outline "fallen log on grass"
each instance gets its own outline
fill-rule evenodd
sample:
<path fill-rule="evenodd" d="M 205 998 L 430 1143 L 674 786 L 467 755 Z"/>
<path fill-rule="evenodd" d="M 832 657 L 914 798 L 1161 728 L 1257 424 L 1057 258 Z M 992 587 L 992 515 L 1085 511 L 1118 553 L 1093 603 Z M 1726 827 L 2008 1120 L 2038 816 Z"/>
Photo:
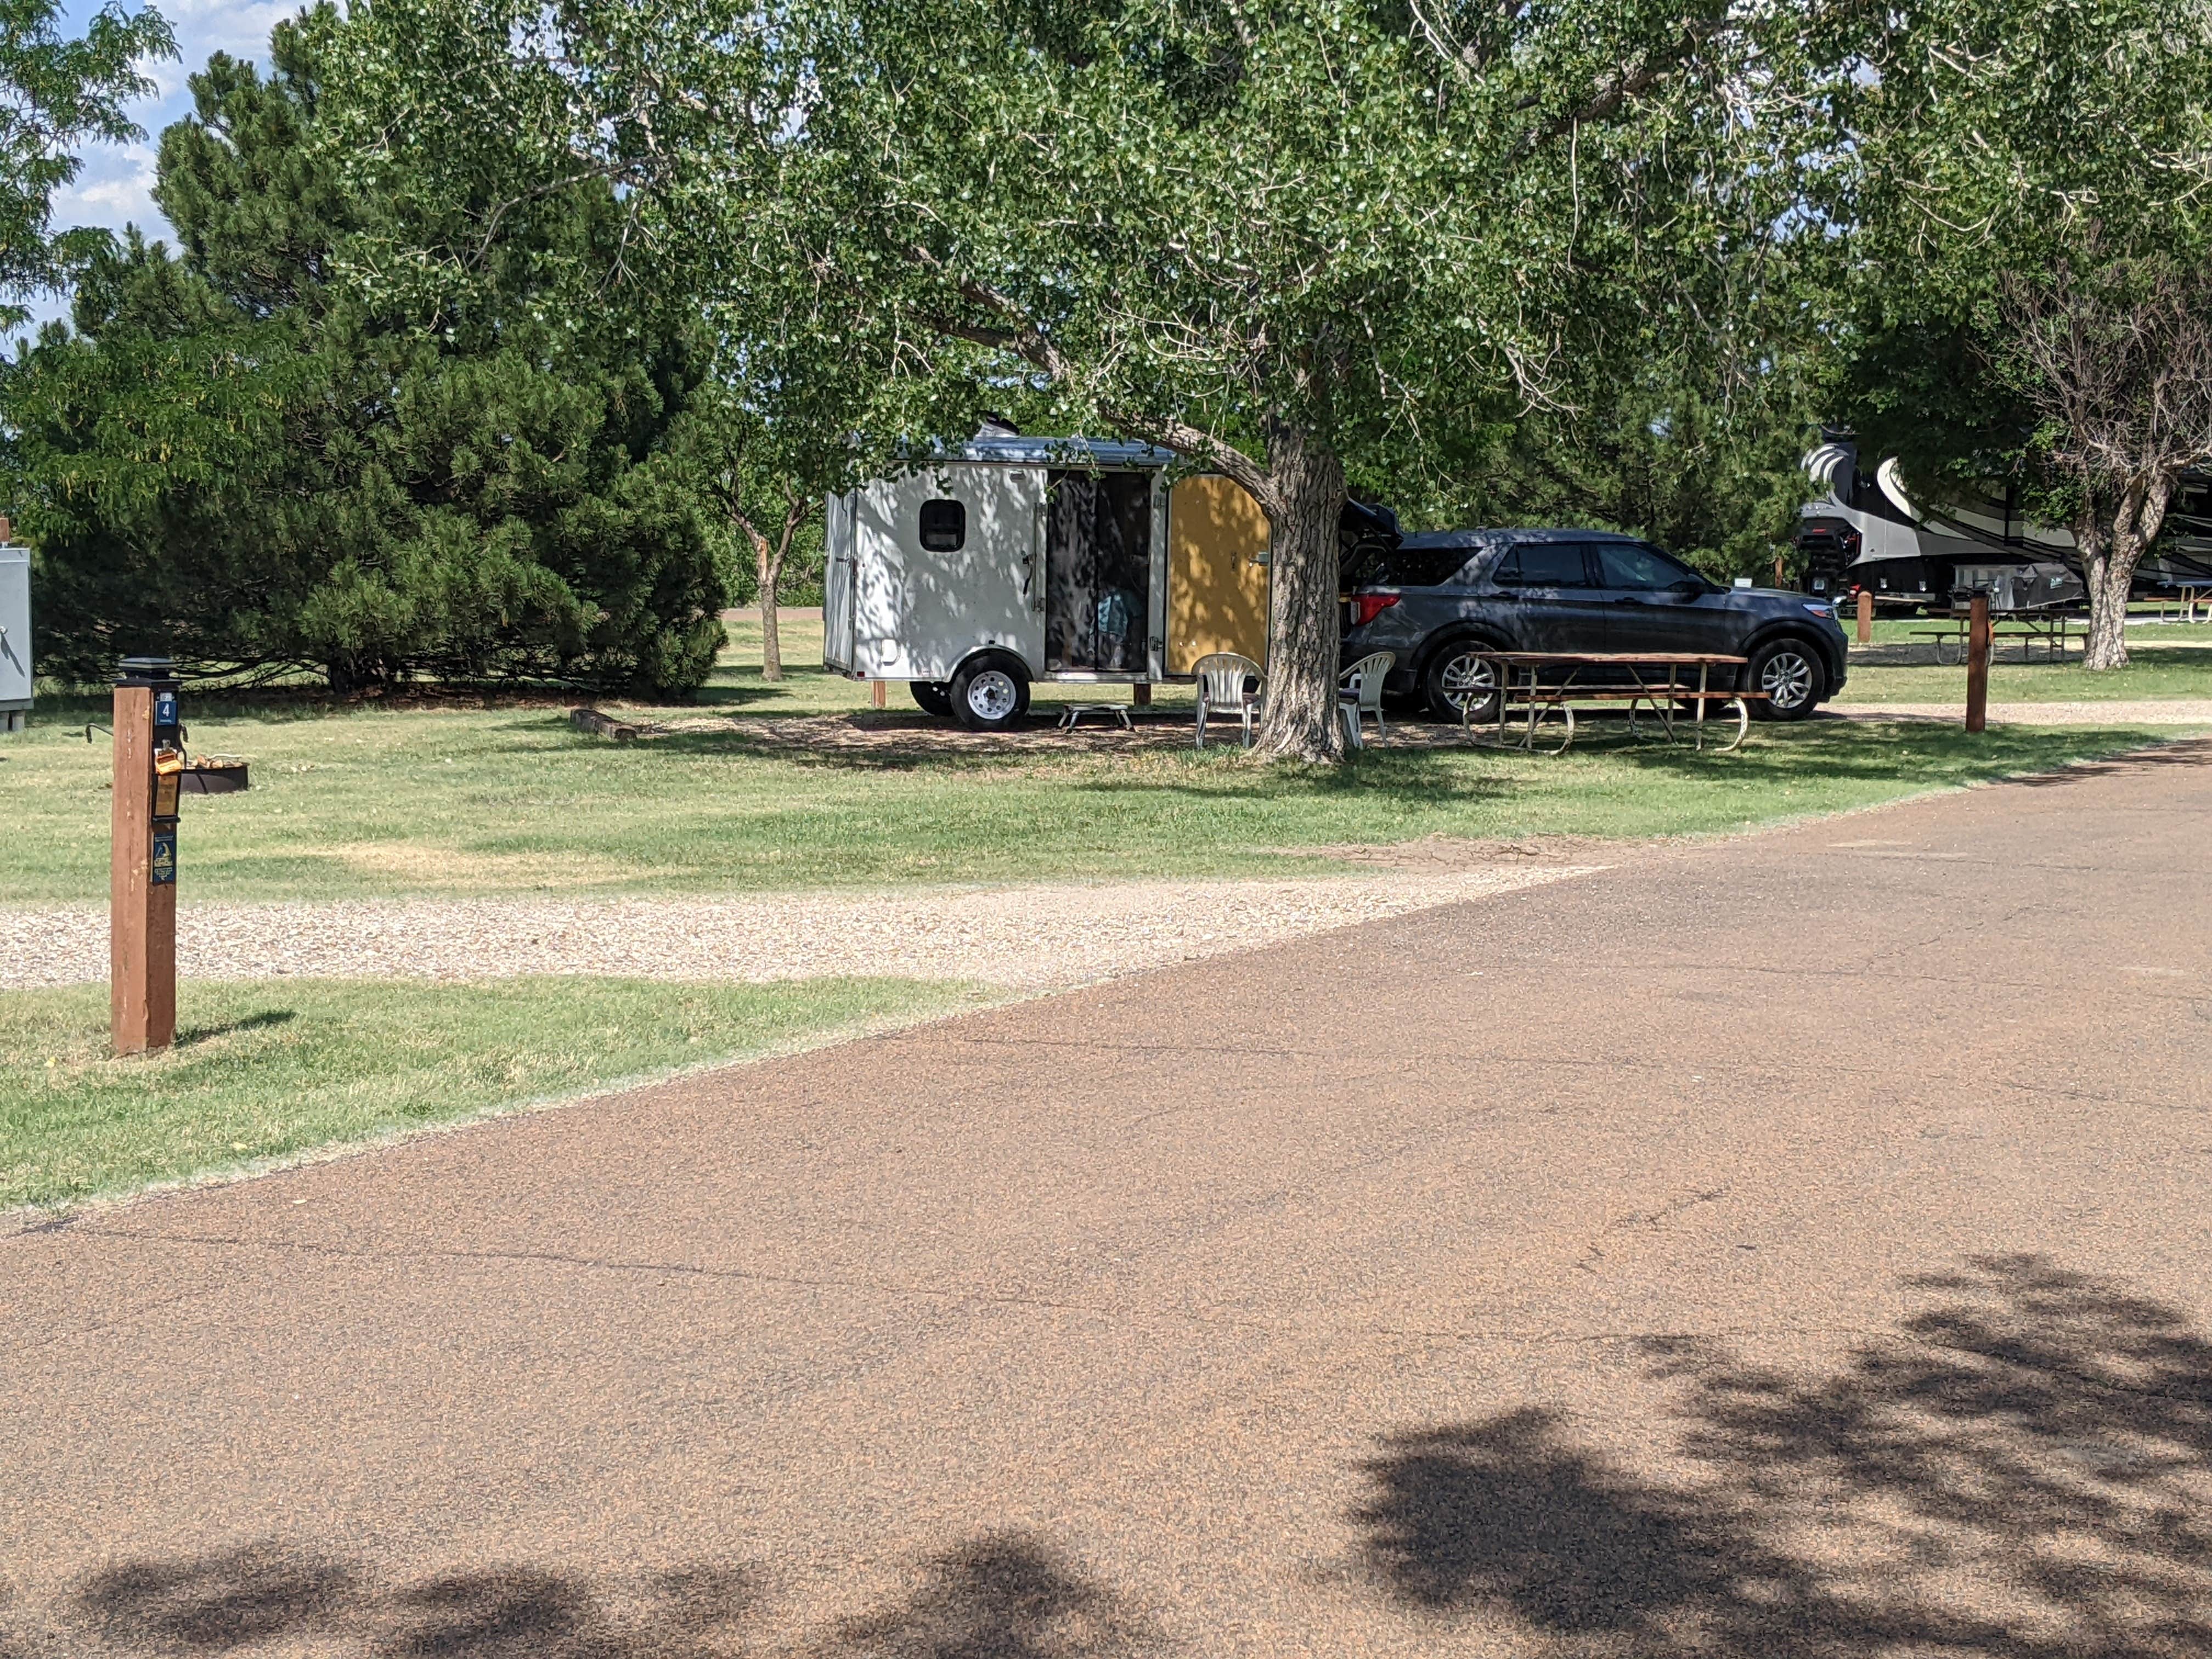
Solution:
<path fill-rule="evenodd" d="M 579 707 L 568 711 L 571 726 L 579 731 L 609 738 L 618 743 L 633 741 L 641 735 L 641 728 L 637 725 L 623 721 L 595 708 Z"/>

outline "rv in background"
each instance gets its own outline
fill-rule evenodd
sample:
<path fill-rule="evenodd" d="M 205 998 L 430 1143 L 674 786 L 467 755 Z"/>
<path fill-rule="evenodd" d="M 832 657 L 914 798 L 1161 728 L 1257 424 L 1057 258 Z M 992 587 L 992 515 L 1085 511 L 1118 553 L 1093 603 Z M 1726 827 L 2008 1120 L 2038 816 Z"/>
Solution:
<path fill-rule="evenodd" d="M 1036 681 L 1137 685 L 1188 678 L 1200 656 L 1231 650 L 1265 664 L 1269 528 L 1260 507 L 1232 479 L 1207 474 L 1168 482 L 1171 453 L 1150 446 L 1076 438 L 1031 438 L 989 426 L 967 444 L 948 447 L 902 476 L 877 481 L 830 502 L 824 591 L 824 666 L 854 679 L 905 681 L 917 706 L 976 729 L 1004 729 L 1024 716 Z"/>
<path fill-rule="evenodd" d="M 1802 508 L 1797 544 L 1804 591 L 1838 600 L 1869 592 L 1879 608 L 1948 608 L 1977 592 L 1988 592 L 1997 611 L 2060 607 L 2080 603 L 2085 593 L 2070 533 L 2030 522 L 2020 510 L 2014 492 L 1964 491 L 1939 503 L 1920 505 L 1906 495 L 1895 458 L 1883 459 L 1871 475 L 1861 471 L 1856 441 L 1846 433 L 1830 430 L 1804 462 L 1815 486 L 1826 493 Z M 2177 494 L 2158 548 L 2137 570 L 2136 590 L 2142 596 L 2212 585 L 2212 479 L 2193 478 Z"/>

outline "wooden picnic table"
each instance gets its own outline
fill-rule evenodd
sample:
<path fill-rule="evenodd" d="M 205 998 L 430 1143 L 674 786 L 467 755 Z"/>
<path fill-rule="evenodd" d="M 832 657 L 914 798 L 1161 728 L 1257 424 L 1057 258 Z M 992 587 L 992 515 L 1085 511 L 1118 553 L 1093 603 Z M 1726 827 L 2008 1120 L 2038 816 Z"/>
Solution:
<path fill-rule="evenodd" d="M 2021 641 L 2023 663 L 2032 660 L 2031 647 L 2035 640 L 2044 641 L 2048 659 L 2055 659 L 2063 654 L 2069 640 L 2077 633 L 2086 637 L 2086 623 L 2061 613 L 2011 612 L 1991 617 L 1992 656 L 1998 640 L 2011 638 Z M 1912 637 L 1933 637 L 1938 665 L 1948 665 L 1944 653 L 1947 644 L 1956 643 L 1963 658 L 1965 639 L 1971 623 L 1970 612 L 1954 612 L 1941 620 L 1943 626 L 1911 629 Z"/>
<path fill-rule="evenodd" d="M 1553 711 L 1560 714 L 1565 730 L 1556 753 L 1564 753 L 1575 737 L 1574 703 L 1626 703 L 1631 735 L 1637 735 L 1636 710 L 1648 704 L 1668 742 L 1674 742 L 1679 704 L 1692 704 L 1695 747 L 1702 750 L 1709 703 L 1734 704 L 1737 716 L 1736 734 L 1721 752 L 1733 751 L 1748 734 L 1748 700 L 1765 694 L 1733 690 L 1716 691 L 1710 688 L 1711 672 L 1717 667 L 1742 668 L 1749 659 L 1741 655 L 1691 653 L 1561 653 L 1482 651 L 1474 654 L 1494 665 L 1498 678 L 1497 743 L 1534 752 L 1540 717 Z M 1525 711 L 1525 728 L 1517 739 L 1508 737 L 1509 706 L 1517 702 Z M 1462 708 L 1462 728 L 1474 742 L 1471 697 Z M 1627 677 L 1589 683 L 1578 678 L 1589 672 Z M 1686 678 L 1691 668 L 1696 671 L 1694 690 Z M 1542 678 L 1547 672 L 1565 676 L 1547 682 Z"/>

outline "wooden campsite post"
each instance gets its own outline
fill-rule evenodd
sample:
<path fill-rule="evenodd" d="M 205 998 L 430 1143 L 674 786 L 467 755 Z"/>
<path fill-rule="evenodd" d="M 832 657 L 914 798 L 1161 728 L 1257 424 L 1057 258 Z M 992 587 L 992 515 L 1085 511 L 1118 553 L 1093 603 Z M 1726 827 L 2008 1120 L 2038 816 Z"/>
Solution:
<path fill-rule="evenodd" d="M 1874 617 L 1874 600 L 1870 591 L 1862 588 L 1858 593 L 1856 614 L 1856 643 L 1863 647 L 1872 644 L 1872 629 Z"/>
<path fill-rule="evenodd" d="M 113 695 L 111 884 L 111 1029 L 112 1050 L 120 1056 L 167 1048 L 173 1040 L 175 1024 L 175 902 L 177 797 L 183 753 L 178 685 L 167 659 L 126 659 Z"/>
<path fill-rule="evenodd" d="M 1774 558 L 1774 587 L 1779 591 L 1786 586 L 1784 564 L 1784 556 L 1778 553 Z"/>
<path fill-rule="evenodd" d="M 1972 594 L 1969 613 L 1966 731 L 1970 733 L 1981 733 L 1985 728 L 1989 670 L 1992 642 L 1989 594 L 1984 590 Z"/>

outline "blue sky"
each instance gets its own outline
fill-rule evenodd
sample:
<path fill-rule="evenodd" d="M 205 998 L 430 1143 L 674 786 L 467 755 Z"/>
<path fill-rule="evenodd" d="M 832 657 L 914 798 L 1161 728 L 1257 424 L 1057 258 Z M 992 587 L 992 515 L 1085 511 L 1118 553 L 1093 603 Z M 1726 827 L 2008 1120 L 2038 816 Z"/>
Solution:
<path fill-rule="evenodd" d="M 190 96 L 185 78 L 217 51 L 264 62 L 269 33 L 276 21 L 297 11 L 300 0 L 156 0 L 155 8 L 168 18 L 177 37 L 179 60 L 143 65 L 143 72 L 158 86 L 155 95 L 131 108 L 132 118 L 149 135 L 143 143 L 121 147 L 100 145 L 87 150 L 76 183 L 58 193 L 53 204 L 56 227 L 89 225 L 119 231 L 134 222 L 151 236 L 167 236 L 168 226 L 150 198 L 156 143 L 161 129 L 190 112 Z M 72 33 L 81 33 L 87 20 L 99 9 L 99 0 L 70 0 L 65 14 Z M 65 296 L 43 296 L 32 303 L 40 319 L 67 314 Z"/>

